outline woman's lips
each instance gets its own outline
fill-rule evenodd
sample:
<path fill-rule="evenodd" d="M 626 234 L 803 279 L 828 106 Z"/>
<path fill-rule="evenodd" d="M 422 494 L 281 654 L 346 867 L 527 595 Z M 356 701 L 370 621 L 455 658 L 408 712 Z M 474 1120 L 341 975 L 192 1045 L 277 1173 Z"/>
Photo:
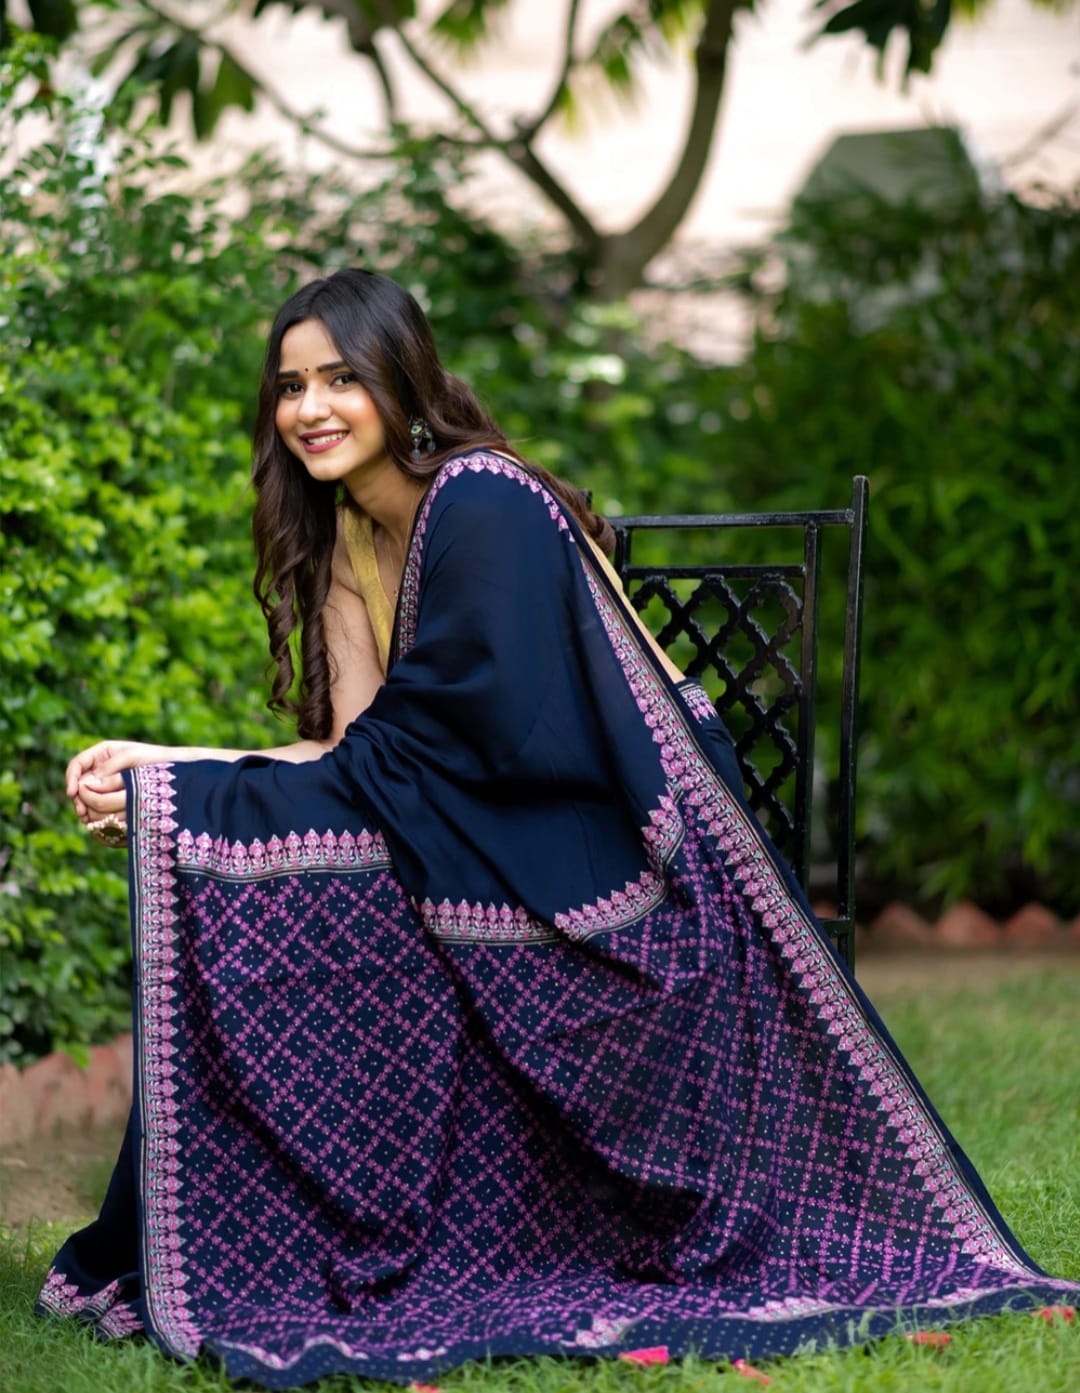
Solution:
<path fill-rule="evenodd" d="M 322 434 L 317 436 L 302 436 L 301 440 L 307 453 L 320 453 L 332 448 L 345 439 L 348 434 L 347 430 Z"/>

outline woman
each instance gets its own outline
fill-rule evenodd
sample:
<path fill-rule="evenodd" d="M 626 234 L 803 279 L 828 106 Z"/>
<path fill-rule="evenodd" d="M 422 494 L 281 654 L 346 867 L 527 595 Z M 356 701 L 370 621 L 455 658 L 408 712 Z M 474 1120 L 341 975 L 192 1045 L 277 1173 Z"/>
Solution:
<path fill-rule="evenodd" d="M 100 1219 L 65 1244 L 42 1291 L 41 1309 L 83 1315 L 109 1336 L 140 1329 L 177 1356 L 215 1351 L 232 1375 L 287 1388 L 339 1369 L 405 1382 L 484 1354 L 613 1354 L 647 1345 L 726 1358 L 761 1356 L 1064 1298 L 1078 1285 L 1048 1277 L 1019 1248 L 745 805 L 731 742 L 702 689 L 680 677 L 629 610 L 600 548 L 605 528 L 567 487 L 520 461 L 465 387 L 442 371 L 420 309 L 397 285 L 364 272 L 344 271 L 293 296 L 271 331 L 255 441 L 257 583 L 277 667 L 271 705 L 290 708 L 290 636 L 301 619 L 300 743 L 257 755 L 103 743 L 73 760 L 68 785 L 80 817 L 107 834 L 127 822 L 136 967 L 137 1092 L 128 1138 Z"/>

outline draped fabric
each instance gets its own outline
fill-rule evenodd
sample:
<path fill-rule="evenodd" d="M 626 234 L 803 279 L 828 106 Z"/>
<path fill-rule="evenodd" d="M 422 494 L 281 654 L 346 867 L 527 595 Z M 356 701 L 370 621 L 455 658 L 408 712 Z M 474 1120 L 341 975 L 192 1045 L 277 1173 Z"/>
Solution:
<path fill-rule="evenodd" d="M 166 1351 L 184 1358 L 211 1351 L 234 1376 L 285 1389 L 339 1369 L 405 1383 L 487 1354 L 607 1355 L 662 1344 L 673 1354 L 752 1358 L 865 1339 L 916 1321 L 940 1321 L 1075 1298 L 1079 1286 L 1044 1274 L 1019 1247 L 746 806 L 731 741 L 701 687 L 663 673 L 573 521 L 530 473 L 497 455 L 470 454 L 442 467 L 413 527 L 386 686 L 327 757 L 300 767 L 262 758 L 139 768 L 128 777 L 138 1091 L 128 1138 L 101 1218 L 64 1245 L 41 1292 L 40 1309 L 86 1317 L 106 1336 L 142 1329 Z"/>

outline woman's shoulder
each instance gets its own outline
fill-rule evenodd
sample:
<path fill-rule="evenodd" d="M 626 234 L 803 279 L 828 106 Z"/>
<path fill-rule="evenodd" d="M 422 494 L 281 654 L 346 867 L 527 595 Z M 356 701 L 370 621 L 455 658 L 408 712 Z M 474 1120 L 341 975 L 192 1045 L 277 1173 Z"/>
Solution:
<path fill-rule="evenodd" d="M 516 517 L 533 518 L 545 515 L 562 529 L 570 532 L 563 507 L 543 482 L 520 460 L 490 448 L 472 450 L 450 458 L 441 467 L 432 486 L 433 504 L 448 510 L 452 505 L 467 506 L 470 512 L 492 513 L 492 520 L 509 523 Z"/>
<path fill-rule="evenodd" d="M 488 447 L 477 447 L 450 457 L 441 466 L 436 476 L 435 487 L 444 488 L 458 481 L 464 481 L 466 485 L 472 484 L 472 491 L 492 483 L 500 484 L 506 481 L 522 483 L 529 477 L 528 468 L 523 462 L 513 456 Z"/>

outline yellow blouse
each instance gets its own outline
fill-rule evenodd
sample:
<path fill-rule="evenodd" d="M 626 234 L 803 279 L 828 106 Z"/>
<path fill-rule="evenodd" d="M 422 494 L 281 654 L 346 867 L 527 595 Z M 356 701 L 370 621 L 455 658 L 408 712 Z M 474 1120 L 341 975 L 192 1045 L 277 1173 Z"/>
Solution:
<path fill-rule="evenodd" d="M 395 614 L 394 605 L 384 590 L 380 576 L 374 546 L 371 516 L 346 507 L 343 511 L 343 531 L 349 559 L 359 592 L 365 603 L 376 642 L 380 664 L 384 675 L 387 669 Z"/>

